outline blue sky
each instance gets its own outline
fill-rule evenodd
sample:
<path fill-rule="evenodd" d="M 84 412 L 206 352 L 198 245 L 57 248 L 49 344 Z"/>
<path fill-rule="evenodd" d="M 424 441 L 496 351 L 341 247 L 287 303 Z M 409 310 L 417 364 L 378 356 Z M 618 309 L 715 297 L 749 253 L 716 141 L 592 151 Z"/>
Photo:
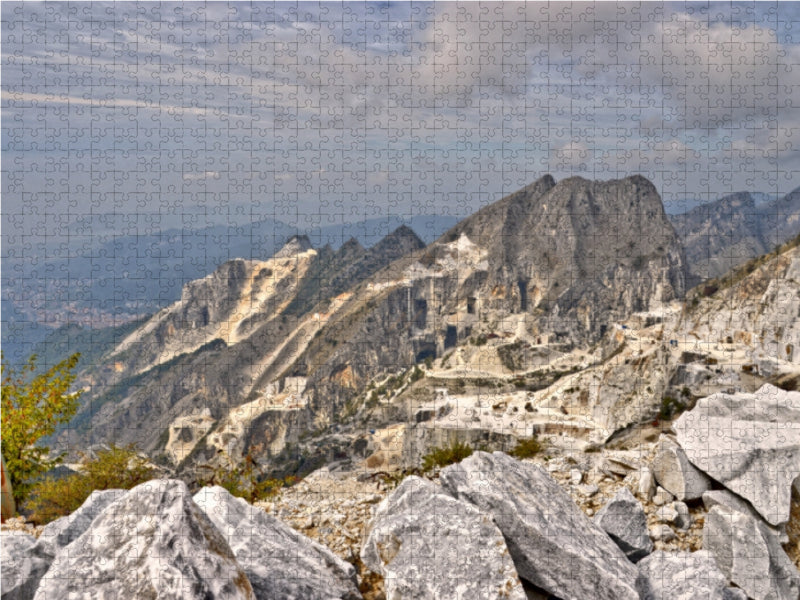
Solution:
<path fill-rule="evenodd" d="M 468 214 L 545 174 L 608 179 L 640 173 L 653 180 L 667 203 L 678 208 L 685 199 L 711 200 L 741 189 L 781 195 L 800 185 L 800 158 L 800 13 L 797 3 L 642 4 L 476 3 L 26 3 L 2 2 L 2 193 L 4 234 L 8 243 L 62 235 L 87 214 L 119 213 L 149 229 L 180 224 L 191 226 L 273 217 L 302 227 L 393 214 Z"/>

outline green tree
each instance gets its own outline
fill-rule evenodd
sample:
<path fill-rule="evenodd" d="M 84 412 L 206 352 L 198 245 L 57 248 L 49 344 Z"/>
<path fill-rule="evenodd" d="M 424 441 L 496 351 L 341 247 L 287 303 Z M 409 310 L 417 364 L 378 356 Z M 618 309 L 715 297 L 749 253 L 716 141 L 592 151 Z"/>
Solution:
<path fill-rule="evenodd" d="M 39 442 L 42 438 L 53 434 L 59 424 L 67 423 L 77 412 L 81 392 L 67 392 L 75 379 L 73 371 L 81 355 L 77 353 L 42 373 L 36 374 L 36 355 L 32 355 L 26 364 L 17 371 L 6 363 L 4 355 L 0 354 L 2 387 L 1 397 L 2 401 L 2 454 L 6 463 L 15 501 L 19 505 L 26 497 L 34 480 L 61 462 L 63 456 L 49 457 L 50 449 Z"/>

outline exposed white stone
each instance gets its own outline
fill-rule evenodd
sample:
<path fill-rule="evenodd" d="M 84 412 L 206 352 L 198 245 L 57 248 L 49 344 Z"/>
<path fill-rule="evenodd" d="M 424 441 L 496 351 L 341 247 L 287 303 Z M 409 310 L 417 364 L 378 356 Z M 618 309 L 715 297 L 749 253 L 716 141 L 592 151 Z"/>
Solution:
<path fill-rule="evenodd" d="M 681 500 L 690 500 L 699 499 L 705 491 L 711 489 L 711 482 L 707 476 L 690 463 L 685 452 L 680 447 L 662 447 L 653 460 L 652 467 L 654 475 L 659 485 Z"/>
<path fill-rule="evenodd" d="M 747 596 L 755 600 L 797 600 L 800 596 L 800 574 L 780 545 L 778 539 L 764 524 L 754 517 L 722 505 L 715 505 L 706 516 L 703 532 L 703 547 L 712 553 L 720 569 L 729 580 L 746 592 Z"/>
<path fill-rule="evenodd" d="M 749 501 L 757 512 L 770 524 L 779 525 L 788 521 L 792 483 L 800 474 L 800 392 L 787 392 L 766 383 L 756 393 L 715 394 L 699 400 L 695 407 L 682 415 L 673 425 L 680 443 L 693 463 L 729 489 Z"/>
<path fill-rule="evenodd" d="M 577 486 L 582 482 L 583 478 L 583 474 L 580 470 L 576 469 L 570 469 L 570 483 Z"/>
<path fill-rule="evenodd" d="M 1 582 L 2 600 L 28 600 L 33 597 L 41 579 L 48 569 L 53 557 L 36 544 L 36 538 L 23 532 L 17 531 L 3 531 L 0 535 L 0 562 L 2 566 L 2 575 Z"/>
<path fill-rule="evenodd" d="M 671 526 L 664 524 L 660 524 L 650 528 L 650 536 L 655 541 L 668 542 L 673 540 L 677 537 Z"/>
<path fill-rule="evenodd" d="M 536 465 L 516 460 L 502 453 L 476 452 L 461 463 L 444 468 L 439 476 L 444 488 L 459 499 L 468 501 L 492 516 L 503 534 L 520 576 L 552 594 L 565 599 L 581 598 L 638 600 L 635 588 L 636 568 L 603 530 L 587 518 L 545 470 Z"/>
<path fill-rule="evenodd" d="M 638 494 L 647 501 L 651 500 L 655 494 L 656 488 L 655 478 L 652 471 L 648 466 L 643 466 L 640 472 L 638 484 Z"/>
<path fill-rule="evenodd" d="M 639 562 L 638 566 L 641 576 L 636 583 L 642 600 L 723 600 L 727 600 L 727 579 L 720 571 L 710 553 L 702 551 L 692 553 L 682 552 L 669 553 L 657 550 Z"/>
<path fill-rule="evenodd" d="M 388 598 L 419 599 L 438 598 L 525 599 L 525 593 L 502 535 L 490 516 L 481 512 L 469 503 L 457 500 L 429 481 L 413 476 L 405 479 L 395 491 L 379 505 L 361 553 L 363 562 L 371 569 L 382 574 Z"/>
<path fill-rule="evenodd" d="M 594 522 L 600 526 L 614 541 L 632 562 L 636 562 L 644 557 L 653 550 L 653 544 L 648 533 L 646 515 L 641 505 L 627 488 L 623 487 L 612 500 L 603 507 L 594 518 Z"/>
<path fill-rule="evenodd" d="M 326 548 L 294 530 L 263 510 L 233 496 L 220 486 L 202 488 L 194 497 L 195 501 L 224 536 L 252 585 L 256 598 L 263 600 L 274 598 L 293 598 L 309 600 L 327 600 L 338 599 L 355 600 L 361 597 L 356 584 L 356 573 L 353 566 L 339 558 Z"/>
<path fill-rule="evenodd" d="M 92 522 L 107 506 L 127 494 L 128 490 L 112 489 L 114 490 L 94 490 L 78 509 L 71 514 L 53 521 L 45 526 L 39 538 L 39 544 L 47 545 L 50 552 L 54 554 L 59 550 L 74 541 L 88 529 Z"/>
<path fill-rule="evenodd" d="M 785 544 L 789 541 L 785 524 L 776 527 L 768 524 L 763 519 L 753 508 L 751 504 L 728 490 L 712 490 L 704 493 L 702 498 L 706 510 L 710 511 L 713 506 L 720 505 L 728 507 L 731 509 L 747 514 L 762 522 L 778 537 L 781 544 Z"/>
<path fill-rule="evenodd" d="M 237 563 L 229 546 L 205 514 L 192 500 L 190 492 L 184 483 L 176 480 L 154 480 L 139 485 L 121 498 L 109 504 L 82 535 L 60 551 L 36 591 L 35 600 L 57 600 L 80 597 L 95 598 L 170 598 L 178 600 L 212 599 L 216 600 L 255 599 L 246 574 Z"/>
<path fill-rule="evenodd" d="M 665 504 L 674 500 L 674 496 L 669 492 L 662 487 L 658 486 L 654 495 L 652 499 L 653 504 L 660 506 Z"/>

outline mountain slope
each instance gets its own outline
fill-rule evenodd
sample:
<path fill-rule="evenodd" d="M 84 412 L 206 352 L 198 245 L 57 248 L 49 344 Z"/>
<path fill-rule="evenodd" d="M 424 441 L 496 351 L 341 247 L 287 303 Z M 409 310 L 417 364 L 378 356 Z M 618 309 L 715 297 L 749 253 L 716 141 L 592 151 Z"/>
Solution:
<path fill-rule="evenodd" d="M 306 240 L 296 239 L 269 261 L 229 261 L 206 278 L 187 284 L 179 302 L 157 314 L 115 349 L 104 366 L 84 374 L 82 381 L 89 389 L 78 436 L 137 443 L 153 455 L 162 452 L 198 463 L 231 453 L 241 457 L 247 452 L 268 462 L 311 431 L 324 431 L 343 419 L 371 382 L 405 370 L 428 358 L 441 358 L 457 347 L 494 336 L 537 347 L 543 353 L 598 342 L 611 325 L 637 311 L 657 308 L 685 293 L 681 247 L 652 184 L 640 176 L 602 183 L 573 178 L 557 183 L 547 176 L 469 217 L 425 249 L 410 230 L 399 229 L 370 251 L 351 241 L 338 251 L 310 249 Z M 205 422 L 203 437 L 186 425 L 190 417 Z M 189 440 L 178 453 L 171 444 L 183 438 Z"/>
<path fill-rule="evenodd" d="M 800 187 L 785 196 L 758 206 L 752 195 L 746 192 L 731 194 L 716 201 L 699 206 L 683 214 L 670 216 L 671 220 L 685 248 L 689 273 L 690 285 L 725 274 L 729 270 L 752 258 L 766 253 L 800 233 Z"/>

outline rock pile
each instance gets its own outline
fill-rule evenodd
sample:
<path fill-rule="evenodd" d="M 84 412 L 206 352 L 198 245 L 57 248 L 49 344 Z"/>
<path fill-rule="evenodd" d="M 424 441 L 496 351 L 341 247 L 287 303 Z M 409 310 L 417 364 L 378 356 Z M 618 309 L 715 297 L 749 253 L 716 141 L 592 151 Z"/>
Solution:
<path fill-rule="evenodd" d="M 157 479 L 127 491 L 95 492 L 78 511 L 34 533 L 4 529 L 2 539 L 2 600 L 101 597 L 376 599 L 381 598 L 572 598 L 767 600 L 800 599 L 797 544 L 800 531 L 800 490 L 796 489 L 800 472 L 800 394 L 765 386 L 755 394 L 718 394 L 702 400 L 675 423 L 676 436 L 667 435 L 631 450 L 604 450 L 519 461 L 501 453 L 476 452 L 464 461 L 440 470 L 438 482 L 411 476 L 390 493 L 375 477 L 322 469 L 269 503 L 253 506 L 218 487 L 204 488 L 192 497 L 183 482 Z"/>
<path fill-rule="evenodd" d="M 169 479 L 148 481 L 127 492 L 117 490 L 94 494 L 78 511 L 49 525 L 38 539 L 22 532 L 3 532 L 2 557 L 2 600 L 43 600 L 90 597 L 107 598 L 244 599 L 287 598 L 352 600 L 360 597 L 353 568 L 327 550 L 261 511 L 234 497 L 221 488 L 207 488 L 198 493 L 196 503 L 184 482 Z"/>

